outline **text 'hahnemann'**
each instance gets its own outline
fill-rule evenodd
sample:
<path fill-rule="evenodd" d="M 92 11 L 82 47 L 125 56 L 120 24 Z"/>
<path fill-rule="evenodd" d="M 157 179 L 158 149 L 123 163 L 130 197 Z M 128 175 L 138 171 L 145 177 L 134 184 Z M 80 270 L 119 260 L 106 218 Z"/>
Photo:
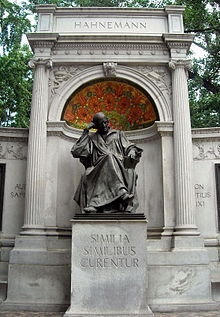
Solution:
<path fill-rule="evenodd" d="M 128 21 L 126 20 L 122 21 L 118 20 L 120 21 L 74 21 L 73 26 L 74 30 L 80 29 L 93 30 L 93 29 L 100 30 L 142 30 L 147 29 L 147 23 L 143 21 L 142 22 L 138 21 Z"/>
<path fill-rule="evenodd" d="M 107 268 L 139 268 L 139 260 L 137 254 L 136 246 L 131 244 L 131 239 L 125 234 L 121 235 L 121 234 L 116 235 L 114 234 L 92 234 L 89 236 L 88 245 L 84 246 L 81 253 L 80 266 L 83 268 L 104 269 Z"/>

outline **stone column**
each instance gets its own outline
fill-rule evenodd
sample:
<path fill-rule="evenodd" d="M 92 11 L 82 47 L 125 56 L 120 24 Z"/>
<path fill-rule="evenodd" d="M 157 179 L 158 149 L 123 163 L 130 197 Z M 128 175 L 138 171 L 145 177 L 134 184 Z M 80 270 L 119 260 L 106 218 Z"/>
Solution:
<path fill-rule="evenodd" d="M 191 66 L 190 60 L 171 60 L 169 65 L 173 71 L 172 78 L 173 107 L 174 129 L 174 150 L 175 174 L 176 218 L 175 235 L 185 236 L 186 235 L 199 235 L 195 223 L 193 191 L 192 176 L 192 145 L 191 128 L 189 104 L 188 98 L 187 75 L 187 71 Z"/>
<path fill-rule="evenodd" d="M 29 62 L 29 66 L 35 69 L 32 100 L 31 117 L 29 133 L 28 153 L 27 166 L 26 188 L 25 217 L 23 230 L 24 230 L 26 234 L 34 231 L 43 227 L 43 217 L 42 213 L 44 208 L 45 182 L 45 170 L 46 148 L 46 126 L 48 106 L 48 81 L 49 69 L 52 65 L 51 59 L 47 59 L 37 58 L 39 59 L 34 59 Z"/>

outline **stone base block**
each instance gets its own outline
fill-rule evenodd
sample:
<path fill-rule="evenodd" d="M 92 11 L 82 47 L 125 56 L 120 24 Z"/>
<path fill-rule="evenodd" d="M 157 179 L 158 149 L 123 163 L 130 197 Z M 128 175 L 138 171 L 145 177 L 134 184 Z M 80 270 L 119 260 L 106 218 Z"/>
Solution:
<path fill-rule="evenodd" d="M 22 311 L 29 312 L 65 312 L 69 305 L 60 304 L 56 304 L 34 303 L 16 303 L 18 304 L 8 301 L 4 301 L 6 302 L 1 303 L 0 308 L 0 312 L 24 312 Z"/>
<path fill-rule="evenodd" d="M 216 310 L 216 305 L 212 298 L 211 291 L 211 284 L 209 263 L 208 254 L 204 247 L 200 246 L 192 250 L 182 249 L 174 250 L 170 252 L 149 252 L 148 271 L 149 269 L 149 280 L 148 303 L 155 311 L 180 311 L 185 309 L 193 311 L 197 311 L 197 308 L 201 307 L 205 310 L 207 310 L 211 307 Z"/>
<path fill-rule="evenodd" d="M 71 317 L 83 316 L 87 317 L 104 316 L 108 317 L 127 316 L 154 316 L 146 302 L 148 280 L 147 276 L 146 247 L 146 221 L 144 217 L 134 216 L 123 219 L 123 217 L 114 219 L 115 215 L 96 219 L 88 216 L 72 220 L 72 259 L 71 264 L 72 268 L 71 281 L 71 305 L 64 317 Z"/>
<path fill-rule="evenodd" d="M 150 308 L 146 308 L 146 313 L 142 314 L 128 314 L 130 313 L 122 314 L 116 314 L 118 313 L 112 314 L 104 314 L 106 313 L 100 314 L 75 314 L 71 313 L 68 309 L 67 311 L 64 315 L 64 317 L 150 317 L 154 316 Z"/>
<path fill-rule="evenodd" d="M 184 312 L 189 312 L 214 311 L 218 311 L 220 308 L 220 303 L 215 302 L 213 301 L 214 302 L 200 303 L 195 303 L 175 304 L 153 304 L 151 305 L 151 309 L 155 312 L 167 313 Z"/>
<path fill-rule="evenodd" d="M 7 298 L 0 307 L 1 311 L 9 310 L 19 311 L 23 310 L 36 311 L 64 311 L 69 306 L 70 300 L 70 252 L 69 243 L 66 238 L 46 237 L 22 237 L 20 236 L 16 238 L 15 248 L 11 251 L 10 258 L 8 276 L 8 287 Z"/>

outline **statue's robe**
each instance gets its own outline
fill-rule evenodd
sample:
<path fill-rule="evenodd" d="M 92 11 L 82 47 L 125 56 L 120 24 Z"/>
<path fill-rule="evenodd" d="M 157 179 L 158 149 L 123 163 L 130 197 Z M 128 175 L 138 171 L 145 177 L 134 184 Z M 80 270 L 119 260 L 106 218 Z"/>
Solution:
<path fill-rule="evenodd" d="M 134 168 L 140 158 L 142 150 L 132 143 L 129 142 L 122 131 L 110 129 L 104 139 L 98 132 L 93 134 L 85 133 L 85 131 L 74 145 L 71 151 L 73 157 L 80 158 L 81 163 L 86 167 L 85 173 L 82 177 L 75 194 L 74 199 L 82 209 L 87 206 L 92 206 L 96 208 L 108 206 L 109 212 L 113 212 L 111 205 L 114 202 L 126 192 L 134 195 L 134 199 L 132 201 L 132 208 L 128 210 L 134 212 L 138 205 L 136 197 L 136 191 L 135 189 L 137 177 Z M 136 159 L 131 159 L 128 154 L 132 152 Z"/>

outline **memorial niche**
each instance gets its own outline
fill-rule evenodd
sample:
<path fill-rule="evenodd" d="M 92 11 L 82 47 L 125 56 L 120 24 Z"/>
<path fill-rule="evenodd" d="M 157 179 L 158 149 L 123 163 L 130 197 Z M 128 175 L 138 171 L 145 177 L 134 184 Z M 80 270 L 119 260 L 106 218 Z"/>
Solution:
<path fill-rule="evenodd" d="M 127 82 L 120 80 L 112 80 L 96 81 L 84 86 L 69 99 L 64 110 L 62 118 L 75 127 L 85 128 L 82 135 L 74 145 L 71 152 L 74 158 L 79 158 L 81 163 L 85 166 L 86 170 L 81 179 L 74 198 L 80 207 L 83 213 L 106 213 L 121 212 L 132 213 L 136 211 L 138 204 L 136 189 L 137 177 L 135 170 L 135 166 L 139 161 L 141 156 L 142 150 L 134 144 L 128 141 L 125 135 L 121 130 L 131 130 L 146 127 L 152 124 L 158 117 L 156 109 L 150 98 L 141 89 L 131 85 Z M 89 129 L 96 129 L 96 133 L 89 133 Z M 100 111 L 94 115 L 97 110 Z"/>
<path fill-rule="evenodd" d="M 83 212 L 88 213 L 93 213 L 104 212 L 108 213 L 115 212 L 133 212 L 137 209 L 138 205 L 136 189 L 137 176 L 135 172 L 135 166 L 139 161 L 141 156 L 142 150 L 134 144 L 129 142 L 122 131 L 116 130 L 109 127 L 108 119 L 102 111 L 94 115 L 92 122 L 87 125 L 78 141 L 74 144 L 71 152 L 74 158 L 79 158 L 82 164 L 85 166 L 86 170 L 81 180 L 74 197 Z M 95 133 L 90 135 L 89 132 L 90 129 L 98 129 Z"/>

